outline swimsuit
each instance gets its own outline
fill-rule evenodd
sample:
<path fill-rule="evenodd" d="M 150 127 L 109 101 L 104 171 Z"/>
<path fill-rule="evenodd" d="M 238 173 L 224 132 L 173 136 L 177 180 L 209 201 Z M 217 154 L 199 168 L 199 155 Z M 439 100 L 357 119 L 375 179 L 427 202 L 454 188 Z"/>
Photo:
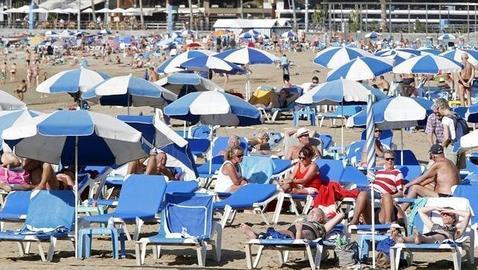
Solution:
<path fill-rule="evenodd" d="M 434 224 L 433 224 L 431 229 L 429 233 L 424 234 L 425 236 L 442 235 L 445 239 L 449 239 L 453 240 L 455 239 L 455 235 L 457 230 L 455 226 L 453 225 L 449 227 L 444 225 Z"/>
<path fill-rule="evenodd" d="M 302 231 L 308 231 L 312 233 L 312 238 L 314 239 L 306 239 L 309 240 L 314 240 L 318 238 L 324 238 L 326 235 L 326 230 L 323 224 L 318 223 L 320 222 L 314 221 L 308 221 L 304 223 L 303 224 Z M 295 235 L 296 233 L 296 229 L 295 224 L 292 224 L 287 230 L 291 232 Z"/>

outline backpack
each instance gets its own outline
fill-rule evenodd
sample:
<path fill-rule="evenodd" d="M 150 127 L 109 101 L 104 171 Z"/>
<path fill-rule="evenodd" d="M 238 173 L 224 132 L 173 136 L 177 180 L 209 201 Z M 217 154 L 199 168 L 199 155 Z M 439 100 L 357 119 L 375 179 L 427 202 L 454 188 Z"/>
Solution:
<path fill-rule="evenodd" d="M 448 115 L 448 117 L 452 119 L 454 123 L 455 129 L 455 138 L 453 142 L 454 146 L 454 151 L 458 150 L 456 149 L 455 148 L 460 144 L 455 144 L 455 143 L 460 141 L 461 137 L 469 133 L 469 128 L 467 123 L 465 119 L 456 114 Z"/>

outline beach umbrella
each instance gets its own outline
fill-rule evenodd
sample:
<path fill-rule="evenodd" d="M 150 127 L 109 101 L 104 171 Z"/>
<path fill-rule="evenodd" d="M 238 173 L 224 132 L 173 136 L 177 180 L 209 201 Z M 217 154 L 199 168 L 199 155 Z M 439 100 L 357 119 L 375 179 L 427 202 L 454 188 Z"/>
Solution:
<path fill-rule="evenodd" d="M 366 56 L 357 58 L 337 68 L 330 71 L 327 76 L 327 81 L 337 80 L 342 78 L 355 81 L 372 79 L 376 77 L 389 72 L 392 71 L 393 65 L 393 60 L 375 56 Z"/>
<path fill-rule="evenodd" d="M 247 126 L 261 124 L 262 122 L 260 111 L 254 106 L 239 97 L 219 91 L 207 91 L 203 92 L 197 92 L 188 94 L 182 97 L 165 107 L 164 111 L 166 115 L 173 118 L 194 123 L 199 123 L 212 126 L 216 125 L 225 126 Z M 211 172 L 211 162 L 209 162 L 209 172 Z M 209 138 L 212 142 L 212 133 Z"/>
<path fill-rule="evenodd" d="M 352 47 L 330 47 L 319 52 L 315 57 L 313 62 L 327 68 L 331 68 L 332 69 L 337 68 L 345 64 L 354 59 L 365 56 L 371 56 L 370 53 L 361 49 Z"/>
<path fill-rule="evenodd" d="M 477 66 L 478 64 L 478 51 L 469 49 L 468 50 L 460 49 L 454 49 L 440 54 L 440 56 L 453 60 L 459 63 L 461 63 L 461 59 L 462 55 L 467 54 L 468 56 L 468 60 L 472 65 Z"/>
<path fill-rule="evenodd" d="M 469 107 L 468 108 L 465 114 L 465 118 L 467 122 L 474 123 L 478 123 L 478 104 L 474 104 Z"/>
<path fill-rule="evenodd" d="M 4 130 L 10 127 L 15 124 L 21 123 L 29 120 L 33 117 L 37 116 L 41 113 L 28 110 L 23 109 L 23 110 L 1 111 L 0 112 L 0 135 L 2 134 L 3 130 Z M 3 146 L 3 141 L 0 136 L 0 151 L 2 150 Z"/>
<path fill-rule="evenodd" d="M 257 48 L 243 47 L 245 48 L 227 50 L 214 56 L 236 64 L 244 65 L 267 64 L 273 64 L 280 59 L 274 55 L 262 50 L 256 49 Z M 250 87 L 250 75 L 248 71 L 247 75 L 247 79 L 245 87 L 246 96 L 246 100 L 249 100 L 251 90 Z"/>
<path fill-rule="evenodd" d="M 241 33 L 239 36 L 239 38 L 244 39 L 255 39 L 259 36 L 258 35 L 254 35 L 249 32 L 243 32 L 245 33 Z"/>
<path fill-rule="evenodd" d="M 50 10 L 49 13 L 54 13 L 61 14 L 65 13 L 63 9 L 57 8 Z"/>
<path fill-rule="evenodd" d="M 121 8 L 114 8 L 116 9 L 112 9 L 111 12 L 112 13 L 124 13 L 127 11 L 125 9 Z"/>
<path fill-rule="evenodd" d="M 81 110 L 74 111 L 60 110 L 49 114 L 42 115 L 14 125 L 3 131 L 2 138 L 14 151 L 16 155 L 53 164 L 58 164 L 74 166 L 75 170 L 75 209 L 77 209 L 78 197 L 78 174 L 77 169 L 81 166 L 91 165 L 108 166 L 117 166 L 147 156 L 141 145 L 141 133 L 120 120 L 108 115 Z M 75 239 L 78 234 L 78 226 L 75 226 Z M 76 210 L 75 220 L 77 225 L 77 214 Z"/>
<path fill-rule="evenodd" d="M 104 73 L 95 71 L 82 67 L 74 69 L 63 71 L 56 74 L 46 80 L 38 85 L 35 91 L 42 93 L 76 93 L 79 91 L 83 92 L 102 82 L 106 79 L 110 78 L 110 76 Z"/>
<path fill-rule="evenodd" d="M 112 13 L 112 10 L 108 8 L 104 8 L 99 10 L 95 11 L 98 13 Z"/>
<path fill-rule="evenodd" d="M 422 47 L 418 49 L 420 51 L 421 55 L 428 55 L 426 54 L 438 55 L 440 54 L 440 50 L 432 48 L 424 47 Z"/>
<path fill-rule="evenodd" d="M 174 73 L 167 77 L 161 79 L 155 82 L 154 83 L 171 91 L 176 94 L 179 98 L 189 93 L 195 92 L 216 90 L 214 91 L 224 91 L 222 88 L 212 81 L 201 76 L 197 74 L 191 73 Z"/>
<path fill-rule="evenodd" d="M 365 38 L 375 39 L 379 37 L 380 35 L 381 37 L 381 34 L 377 32 L 372 31 L 372 32 L 367 33 L 365 36 Z"/>
<path fill-rule="evenodd" d="M 451 34 L 446 33 L 441 35 L 438 38 L 439 41 L 448 41 L 455 40 L 456 38 L 455 36 Z"/>
<path fill-rule="evenodd" d="M 73 8 L 67 8 L 62 10 L 64 11 L 62 12 L 66 13 L 77 14 L 78 12 L 78 10 Z"/>
<path fill-rule="evenodd" d="M 412 74 L 431 74 L 448 73 L 452 73 L 460 71 L 462 67 L 458 62 L 449 59 L 441 56 L 429 55 L 421 55 L 407 60 L 398 65 L 393 68 L 393 73 Z"/>
<path fill-rule="evenodd" d="M 203 56 L 192 58 L 181 64 L 180 67 L 188 70 L 201 71 L 207 71 L 211 70 L 218 73 L 236 74 L 241 73 L 245 73 L 245 70 L 239 66 L 235 64 L 216 57 L 212 55 L 213 56 Z"/>
<path fill-rule="evenodd" d="M 40 7 L 37 8 L 32 10 L 33 13 L 49 13 L 50 11 L 44 8 Z"/>
<path fill-rule="evenodd" d="M 123 106 L 128 107 L 128 112 L 130 106 L 149 106 L 157 108 L 162 108 L 176 99 L 177 95 L 166 89 L 145 79 L 133 76 L 131 75 L 113 77 L 105 80 L 82 94 L 82 99 L 103 105 Z"/>
<path fill-rule="evenodd" d="M 173 73 L 176 72 L 184 70 L 179 66 L 183 63 L 192 58 L 198 57 L 201 56 L 208 56 L 214 54 L 214 52 L 207 50 L 190 50 L 185 52 L 171 58 L 170 58 L 164 62 L 158 67 L 156 68 L 156 72 L 163 74 Z"/>
<path fill-rule="evenodd" d="M 23 109 L 26 108 L 26 104 L 22 101 L 4 91 L 0 90 L 0 111 L 13 110 Z"/>
<path fill-rule="evenodd" d="M 80 12 L 84 13 L 93 13 L 93 9 L 91 7 L 86 9 Z"/>
<path fill-rule="evenodd" d="M 475 130 L 465 135 L 460 138 L 460 147 L 463 148 L 473 148 L 478 147 L 478 130 Z"/>
<path fill-rule="evenodd" d="M 288 31 L 281 34 L 282 39 L 283 38 L 293 38 L 297 35 L 292 31 Z"/>
<path fill-rule="evenodd" d="M 383 50 L 376 53 L 375 55 L 378 56 L 386 58 L 391 59 L 394 61 L 394 66 L 399 64 L 407 59 L 417 56 L 418 55 L 409 52 L 391 49 L 392 50 Z"/>

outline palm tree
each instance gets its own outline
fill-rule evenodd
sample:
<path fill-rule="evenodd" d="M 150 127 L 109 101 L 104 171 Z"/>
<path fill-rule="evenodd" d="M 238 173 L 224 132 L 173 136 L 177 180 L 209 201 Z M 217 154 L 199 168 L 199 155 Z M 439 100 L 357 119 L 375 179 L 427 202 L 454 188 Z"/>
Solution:
<path fill-rule="evenodd" d="M 387 0 L 380 0 L 381 14 L 380 28 L 383 32 L 384 31 L 386 30 L 387 12 Z M 391 29 L 390 30 L 391 32 Z"/>

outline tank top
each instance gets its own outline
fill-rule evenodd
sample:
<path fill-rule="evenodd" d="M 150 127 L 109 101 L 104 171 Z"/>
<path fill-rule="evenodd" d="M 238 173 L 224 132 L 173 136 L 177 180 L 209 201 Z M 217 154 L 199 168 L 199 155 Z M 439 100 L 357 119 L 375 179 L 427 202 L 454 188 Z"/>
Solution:
<path fill-rule="evenodd" d="M 224 166 L 229 163 L 230 164 L 237 169 L 236 170 L 236 171 L 239 177 L 241 176 L 240 167 L 235 167 L 230 160 L 226 160 L 219 169 L 215 187 L 214 191 L 219 192 L 227 192 L 229 188 L 233 185 L 233 181 L 232 181 L 230 176 L 229 175 L 225 175 L 222 170 L 223 170 Z"/>
<path fill-rule="evenodd" d="M 321 184 L 321 180 L 319 172 L 317 172 L 315 176 L 306 184 L 302 185 L 305 187 L 312 187 L 318 189 L 320 188 Z M 298 164 L 299 168 L 296 174 L 295 179 L 303 179 L 305 176 L 307 172 L 307 168 L 304 172 L 301 172 L 301 167 L 303 167 L 303 165 L 299 162 Z"/>

